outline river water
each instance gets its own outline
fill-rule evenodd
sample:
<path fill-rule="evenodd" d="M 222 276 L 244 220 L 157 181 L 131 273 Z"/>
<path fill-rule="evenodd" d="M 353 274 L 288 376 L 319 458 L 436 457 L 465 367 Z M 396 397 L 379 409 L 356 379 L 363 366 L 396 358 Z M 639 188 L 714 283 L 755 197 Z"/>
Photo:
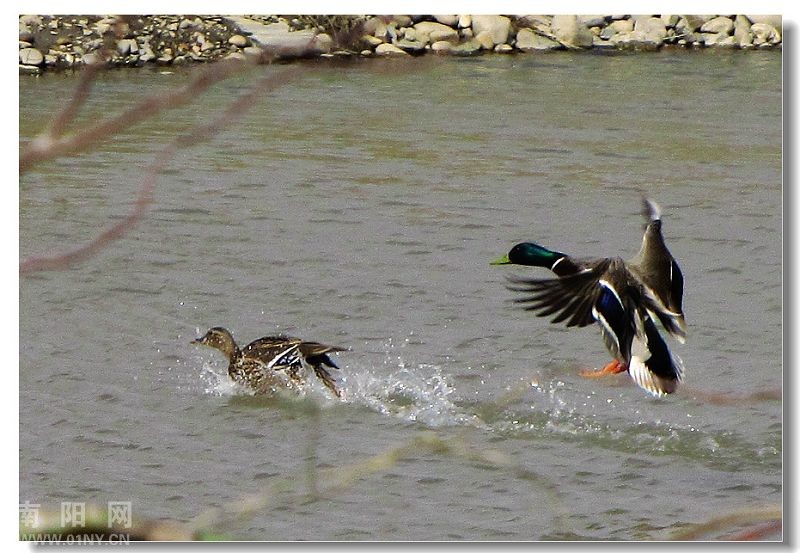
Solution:
<path fill-rule="evenodd" d="M 180 152 L 159 179 L 155 202 L 140 226 L 96 256 L 68 270 L 23 275 L 20 280 L 20 499 L 56 510 L 61 502 L 131 501 L 133 516 L 191 522 L 211 509 L 246 510 L 236 520 L 215 515 L 217 531 L 232 539 L 301 540 L 430 540 L 669 539 L 692 525 L 726 513 L 777 506 L 782 498 L 782 401 L 782 340 L 781 54 L 777 52 L 706 51 L 611 55 L 568 53 L 449 59 L 412 67 L 383 60 L 340 66 L 308 63 L 301 77 L 272 92 L 242 119 L 213 139 Z M 640 195 L 646 194 L 662 204 L 666 241 L 684 270 L 688 342 L 670 344 L 686 365 L 686 382 L 674 397 L 651 399 L 625 375 L 590 381 L 577 373 L 609 361 L 597 328 L 567 329 L 515 308 L 505 282 L 510 275 L 548 275 L 544 269 L 488 265 L 517 242 L 529 239 L 574 255 L 635 255 L 641 241 Z M 160 115 L 83 154 L 40 165 L 20 182 L 20 256 L 46 254 L 83 243 L 128 212 L 145 167 L 175 134 L 207 120 L 249 87 L 258 76 L 250 73 L 214 87 L 187 107 Z M 230 328 L 240 343 L 278 332 L 352 348 L 337 355 L 345 400 L 337 401 L 315 382 L 302 397 L 255 398 L 229 384 L 221 353 L 188 343 L 216 324 Z M 102 74 L 82 115 L 92 120 L 185 82 L 189 72 L 138 70 Z M 77 80 L 71 75 L 20 78 L 22 139 L 39 131 Z M 360 464 L 380 454 L 384 463 Z"/>

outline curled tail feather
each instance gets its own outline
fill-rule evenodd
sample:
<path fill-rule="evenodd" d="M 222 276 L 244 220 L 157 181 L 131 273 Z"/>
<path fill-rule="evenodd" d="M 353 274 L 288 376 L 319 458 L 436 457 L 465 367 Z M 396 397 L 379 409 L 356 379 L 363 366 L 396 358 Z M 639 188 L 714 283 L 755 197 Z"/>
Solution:
<path fill-rule="evenodd" d="M 654 201 L 648 198 L 643 198 L 643 215 L 650 221 L 656 221 L 661 219 L 661 209 L 659 205 Z"/>

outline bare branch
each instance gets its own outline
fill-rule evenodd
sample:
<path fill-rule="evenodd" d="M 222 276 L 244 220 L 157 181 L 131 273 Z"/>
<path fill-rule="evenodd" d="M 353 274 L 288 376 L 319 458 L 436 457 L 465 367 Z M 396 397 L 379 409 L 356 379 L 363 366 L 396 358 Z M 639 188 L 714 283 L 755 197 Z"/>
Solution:
<path fill-rule="evenodd" d="M 213 136 L 237 117 L 249 110 L 263 95 L 288 82 L 298 74 L 299 69 L 295 68 L 267 74 L 256 82 L 249 91 L 238 98 L 214 119 L 208 123 L 195 126 L 187 132 L 173 139 L 147 168 L 132 211 L 120 221 L 108 228 L 89 242 L 70 251 L 49 256 L 36 256 L 27 258 L 20 263 L 20 274 L 25 274 L 30 272 L 65 268 L 90 257 L 108 244 L 122 237 L 139 223 L 154 199 L 154 192 L 159 174 L 179 149 L 196 144 Z M 156 98 L 147 102 L 154 110 L 160 110 L 164 106 L 178 101 L 178 97 L 191 91 L 192 96 L 230 72 L 238 69 L 241 65 L 227 64 L 217 71 L 204 71 L 187 87 L 183 87 L 177 92 L 167 95 L 169 101 L 163 102 Z M 123 121 L 114 122 L 122 128 L 130 124 L 130 118 L 126 117 Z"/>
<path fill-rule="evenodd" d="M 88 64 L 81 73 L 77 87 L 70 100 L 64 108 L 53 120 L 47 133 L 50 139 L 52 140 L 64 134 L 67 126 L 76 116 L 78 112 L 88 97 L 97 74 L 101 68 L 101 63 Z"/>
<path fill-rule="evenodd" d="M 51 125 L 49 130 L 33 139 L 20 153 L 19 170 L 21 175 L 38 163 L 78 152 L 109 136 L 151 117 L 161 111 L 178 107 L 190 102 L 212 85 L 245 68 L 248 64 L 241 60 L 222 60 L 207 67 L 184 86 L 167 93 L 151 96 L 136 105 L 113 117 L 100 121 L 94 125 L 62 137 L 64 128 L 85 101 L 98 68 L 93 65 L 87 66 L 88 73 L 83 76 L 71 101 Z"/>
<path fill-rule="evenodd" d="M 672 539 L 677 540 L 694 540 L 701 539 L 711 533 L 725 530 L 734 526 L 749 525 L 760 523 L 778 522 L 782 521 L 782 511 L 779 505 L 744 510 L 725 514 L 713 518 L 701 524 L 694 525 L 687 529 L 678 531 L 672 535 Z"/>

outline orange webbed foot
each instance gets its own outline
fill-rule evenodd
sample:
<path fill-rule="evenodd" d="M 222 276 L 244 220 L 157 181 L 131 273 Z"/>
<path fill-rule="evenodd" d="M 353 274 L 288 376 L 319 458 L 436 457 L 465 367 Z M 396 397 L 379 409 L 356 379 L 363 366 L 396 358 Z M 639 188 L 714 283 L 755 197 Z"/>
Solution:
<path fill-rule="evenodd" d="M 615 359 L 602 369 L 598 370 L 582 370 L 579 374 L 584 377 L 589 378 L 596 378 L 616 374 L 627 371 L 627 367 Z"/>

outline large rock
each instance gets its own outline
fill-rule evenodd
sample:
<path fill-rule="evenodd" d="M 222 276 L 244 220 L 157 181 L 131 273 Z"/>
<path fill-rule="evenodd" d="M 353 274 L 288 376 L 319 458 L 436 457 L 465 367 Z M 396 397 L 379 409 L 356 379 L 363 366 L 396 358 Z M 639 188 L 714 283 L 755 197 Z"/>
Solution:
<path fill-rule="evenodd" d="M 683 16 L 678 22 L 675 27 L 675 32 L 676 36 L 685 40 L 686 42 L 691 43 L 696 42 L 697 38 L 695 34 L 695 30 L 690 22 Z"/>
<path fill-rule="evenodd" d="M 533 51 L 549 50 L 558 49 L 562 47 L 560 43 L 547 37 L 538 34 L 527 28 L 523 28 L 518 31 L 516 37 L 516 48 L 524 52 Z"/>
<path fill-rule="evenodd" d="M 228 43 L 238 48 L 243 48 L 249 45 L 247 38 L 239 34 L 235 34 L 228 38 Z"/>
<path fill-rule="evenodd" d="M 609 39 L 610 42 L 621 48 L 632 49 L 655 50 L 662 46 L 662 41 L 655 39 L 647 34 L 642 30 L 635 30 L 628 33 L 618 33 Z"/>
<path fill-rule="evenodd" d="M 365 35 L 369 36 L 373 36 L 385 41 L 387 37 L 387 26 L 385 21 L 379 17 L 372 17 L 365 22 L 363 28 Z"/>
<path fill-rule="evenodd" d="M 579 15 L 578 17 L 579 21 L 587 27 L 597 27 L 605 25 L 605 15 Z"/>
<path fill-rule="evenodd" d="M 521 15 L 516 18 L 515 25 L 518 28 L 522 28 L 527 27 L 535 29 L 545 29 L 550 33 L 552 21 L 552 16 L 546 15 L 538 15 L 533 14 L 529 15 Z"/>
<path fill-rule="evenodd" d="M 683 19 L 687 22 L 690 32 L 698 31 L 703 24 L 707 21 L 713 19 L 716 15 L 684 15 Z"/>
<path fill-rule="evenodd" d="M 454 27 L 458 26 L 459 16 L 457 15 L 434 15 L 433 18 L 439 23 L 447 26 Z"/>
<path fill-rule="evenodd" d="M 23 65 L 30 66 L 38 66 L 43 64 L 44 60 L 44 55 L 38 50 L 34 48 L 24 48 L 19 51 L 19 63 Z"/>
<path fill-rule="evenodd" d="M 751 31 L 751 24 L 748 18 L 742 15 L 737 15 L 734 22 L 734 30 L 733 35 L 737 43 L 740 48 L 751 48 L 753 45 L 753 39 Z"/>
<path fill-rule="evenodd" d="M 423 21 L 415 24 L 413 28 L 416 33 L 416 39 L 424 43 L 431 43 L 439 41 L 443 41 L 458 42 L 458 32 L 454 28 L 437 22 Z"/>
<path fill-rule="evenodd" d="M 633 21 L 626 19 L 621 20 L 615 20 L 601 30 L 600 37 L 607 40 L 619 33 L 628 33 L 633 31 Z"/>
<path fill-rule="evenodd" d="M 676 15 L 668 14 L 662 14 L 660 17 L 664 23 L 667 28 L 674 28 L 677 23 L 680 19 L 680 16 Z"/>
<path fill-rule="evenodd" d="M 491 35 L 488 31 L 482 31 L 476 35 L 475 38 L 481 45 L 481 48 L 485 50 L 491 50 L 494 48 L 495 44 Z"/>
<path fill-rule="evenodd" d="M 652 17 L 648 18 L 637 20 L 634 26 L 634 31 L 641 31 L 644 36 L 645 42 L 656 44 L 661 44 L 667 36 L 667 32 L 665 23 L 661 18 Z"/>
<path fill-rule="evenodd" d="M 765 23 L 753 23 L 750 29 L 753 36 L 753 44 L 757 46 L 768 44 L 777 44 L 780 40 L 780 35 L 774 27 Z"/>
<path fill-rule="evenodd" d="M 375 50 L 375 54 L 381 56 L 407 56 L 408 54 L 400 48 L 392 44 L 384 43 L 377 46 Z"/>
<path fill-rule="evenodd" d="M 746 16 L 751 23 L 764 23 L 770 25 L 778 30 L 782 29 L 782 15 L 753 15 L 747 14 Z"/>
<path fill-rule="evenodd" d="M 19 23 L 26 26 L 33 27 L 37 27 L 42 25 L 43 23 L 42 17 L 37 15 L 21 15 L 19 18 Z"/>
<path fill-rule="evenodd" d="M 732 32 L 734 27 L 734 23 L 730 18 L 719 16 L 721 17 L 716 17 L 707 21 L 701 26 L 700 31 L 704 33 L 716 33 L 726 35 L 730 35 Z"/>
<path fill-rule="evenodd" d="M 493 44 L 501 44 L 507 42 L 509 33 L 511 29 L 511 21 L 508 17 L 491 15 L 472 15 L 472 29 L 476 37 L 483 32 L 487 32 L 491 38 Z"/>
<path fill-rule="evenodd" d="M 551 25 L 553 33 L 558 40 L 564 44 L 572 47 L 587 48 L 591 47 L 593 42 L 593 35 L 586 26 L 581 23 L 575 15 L 554 15 Z"/>
<path fill-rule="evenodd" d="M 412 25 L 413 21 L 410 16 L 404 15 L 395 15 L 388 18 L 387 24 L 394 23 L 397 28 L 408 27 Z"/>
<path fill-rule="evenodd" d="M 283 21 L 266 25 L 248 18 L 239 16 L 231 16 L 224 18 L 227 22 L 236 25 L 243 35 L 248 35 L 253 45 L 267 51 L 274 50 L 288 54 L 302 55 L 312 53 L 329 53 L 332 47 L 331 42 L 323 39 L 319 40 L 314 31 L 308 30 L 291 31 L 289 24 Z"/>
<path fill-rule="evenodd" d="M 139 50 L 137 41 L 134 39 L 122 39 L 117 42 L 117 51 L 121 56 L 125 56 L 134 54 L 138 54 L 138 50 Z"/>

